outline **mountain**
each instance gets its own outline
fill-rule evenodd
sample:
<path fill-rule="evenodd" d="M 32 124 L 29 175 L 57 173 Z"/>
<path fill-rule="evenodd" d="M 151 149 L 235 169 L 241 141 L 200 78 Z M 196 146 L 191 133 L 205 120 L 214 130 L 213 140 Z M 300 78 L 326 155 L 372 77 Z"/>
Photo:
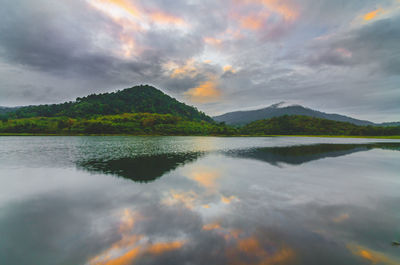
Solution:
<path fill-rule="evenodd" d="M 364 120 L 355 119 L 347 116 L 336 114 L 330 114 L 304 107 L 300 105 L 290 105 L 284 102 L 281 102 L 265 108 L 255 110 L 230 112 L 225 114 L 213 117 L 214 120 L 218 122 L 224 122 L 231 125 L 242 125 L 258 120 L 265 119 L 287 115 L 299 115 L 326 119 L 335 121 L 348 122 L 356 125 L 360 125 L 364 126 L 369 125 L 395 126 L 395 123 L 380 124 L 376 124 L 372 122 Z"/>
<path fill-rule="evenodd" d="M 386 122 L 382 123 L 376 125 L 383 126 L 400 126 L 400 122 Z"/>
<path fill-rule="evenodd" d="M 94 94 L 81 98 L 77 97 L 76 101 L 57 104 L 29 106 L 21 107 L 12 112 L 6 114 L 11 118 L 49 117 L 58 117 L 62 116 L 75 118 L 90 117 L 96 115 L 112 115 L 126 113 L 146 113 L 169 114 L 189 120 L 198 121 L 204 121 L 213 122 L 212 118 L 192 107 L 178 101 L 152 86 L 144 85 L 140 85 L 110 93 Z"/>

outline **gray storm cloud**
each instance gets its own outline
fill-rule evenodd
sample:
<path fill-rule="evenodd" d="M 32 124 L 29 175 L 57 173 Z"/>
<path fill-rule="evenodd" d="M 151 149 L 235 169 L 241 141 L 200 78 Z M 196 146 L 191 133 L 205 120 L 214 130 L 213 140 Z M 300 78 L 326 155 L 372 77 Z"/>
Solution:
<path fill-rule="evenodd" d="M 259 0 L 237 1 L 232 0 L 210 1 L 162 1 L 154 0 L 144 2 L 125 0 L 51 1 L 0 0 L 0 105 L 9 106 L 61 102 L 92 93 L 110 91 L 144 83 L 153 85 L 176 97 L 205 111 L 211 115 L 233 110 L 264 106 L 284 100 L 293 101 L 324 111 L 336 112 L 374 121 L 398 120 L 400 116 L 400 5 L 399 1 L 367 1 Z"/>

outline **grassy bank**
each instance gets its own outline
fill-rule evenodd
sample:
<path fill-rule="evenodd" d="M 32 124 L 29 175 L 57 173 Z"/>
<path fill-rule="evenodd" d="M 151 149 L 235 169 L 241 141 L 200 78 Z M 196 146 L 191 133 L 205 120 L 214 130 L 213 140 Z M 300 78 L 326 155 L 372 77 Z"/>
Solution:
<path fill-rule="evenodd" d="M 255 135 L 258 137 L 313 137 L 332 138 L 364 138 L 383 139 L 400 139 L 400 135 L 390 136 L 361 136 L 343 135 Z M 249 136 L 253 136 L 251 135 L 246 135 Z"/>
<path fill-rule="evenodd" d="M 173 136 L 191 136 L 214 137 L 303 137 L 326 138 L 353 138 L 382 139 L 400 139 L 400 135 L 396 136 L 358 136 L 336 135 L 219 135 L 170 135 Z M 167 136 L 160 134 L 56 134 L 34 133 L 0 133 L 0 136 Z"/>

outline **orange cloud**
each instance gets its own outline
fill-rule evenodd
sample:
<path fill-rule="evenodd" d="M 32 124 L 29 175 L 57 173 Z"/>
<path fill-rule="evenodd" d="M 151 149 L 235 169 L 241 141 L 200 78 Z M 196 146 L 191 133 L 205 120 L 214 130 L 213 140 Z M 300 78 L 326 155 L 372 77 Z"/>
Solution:
<path fill-rule="evenodd" d="M 126 208 L 121 215 L 121 223 L 119 229 L 122 238 L 107 249 L 89 260 L 86 264 L 91 265 L 128 265 L 133 263 L 138 258 L 143 255 L 160 255 L 166 252 L 172 251 L 180 248 L 184 245 L 185 241 L 177 240 L 179 241 L 159 242 L 148 244 L 144 244 L 145 235 L 140 235 L 132 234 L 132 230 L 137 219 L 138 214 L 133 212 Z"/>
<path fill-rule="evenodd" d="M 171 242 L 164 242 L 156 243 L 152 245 L 150 245 L 146 251 L 149 254 L 155 255 L 159 255 L 165 252 L 167 252 L 179 249 L 180 248 L 184 245 L 184 241 L 173 241 Z"/>
<path fill-rule="evenodd" d="M 242 252 L 255 254 L 255 255 L 259 256 L 263 253 L 263 249 L 261 248 L 259 243 L 257 239 L 253 238 L 249 237 L 251 238 L 246 238 L 238 241 L 237 245 L 237 249 Z"/>
<path fill-rule="evenodd" d="M 245 17 L 241 17 L 239 21 L 240 21 L 241 28 L 242 27 L 248 29 L 255 30 L 259 30 L 262 26 L 264 21 L 263 20 L 253 16 L 243 16 Z"/>
<path fill-rule="evenodd" d="M 287 1 L 277 0 L 261 0 L 261 1 L 265 7 L 266 7 L 272 11 L 279 14 L 284 17 L 285 20 L 293 21 L 293 20 L 297 19 L 298 15 L 299 15 L 298 11 L 295 6 L 293 6 L 287 3 Z"/>
<path fill-rule="evenodd" d="M 245 0 L 244 2 L 248 4 L 257 4 L 261 5 L 268 10 L 280 15 L 281 16 L 286 20 L 288 21 L 292 21 L 298 18 L 299 13 L 297 7 L 283 0 Z M 244 1 L 240 1 L 241 4 Z M 237 1 L 239 0 L 234 0 Z"/>
<path fill-rule="evenodd" d="M 219 223 L 212 223 L 204 225 L 202 229 L 208 231 L 218 229 L 222 228 L 221 227 Z"/>
<path fill-rule="evenodd" d="M 237 19 L 238 19 L 240 26 L 241 27 L 245 29 L 256 31 L 261 29 L 266 21 L 270 15 L 270 12 L 265 10 L 260 11 L 262 12 L 246 14 L 244 15 L 239 12 L 239 13 L 232 15 L 232 18 Z"/>
<path fill-rule="evenodd" d="M 173 78 L 180 78 L 189 77 L 193 78 L 197 75 L 199 74 L 198 70 L 193 59 L 188 59 L 184 64 L 180 66 L 173 62 L 166 63 L 164 66 L 170 73 L 171 71 L 170 77 Z"/>
<path fill-rule="evenodd" d="M 368 13 L 363 16 L 364 20 L 366 20 L 366 21 L 374 19 L 379 13 L 382 13 L 383 9 L 381 8 L 379 8 L 375 10 Z"/>
<path fill-rule="evenodd" d="M 233 65 L 226 65 L 224 66 L 223 67 L 223 71 L 226 72 L 230 72 L 234 73 L 237 71 L 231 66 Z"/>
<path fill-rule="evenodd" d="M 123 246 L 120 250 L 129 249 L 119 255 L 117 250 L 114 246 L 106 251 L 105 254 L 97 256 L 89 261 L 88 264 L 93 265 L 128 265 L 133 264 L 134 260 L 144 255 L 162 255 L 163 253 L 173 251 L 179 249 L 184 245 L 185 241 L 173 241 L 169 242 L 159 242 L 152 244 L 141 246 L 135 246 L 133 247 L 129 245 Z"/>
<path fill-rule="evenodd" d="M 214 102 L 219 100 L 221 96 L 221 93 L 217 86 L 217 82 L 213 79 L 200 83 L 199 87 L 195 87 L 191 89 L 184 93 L 185 95 L 189 96 L 192 101 L 200 103 L 205 103 Z"/>
<path fill-rule="evenodd" d="M 396 258 L 392 257 L 380 252 L 372 250 L 362 246 L 349 244 L 351 245 L 347 246 L 354 255 L 361 257 L 365 259 L 374 264 L 394 265 L 399 264 L 400 264 L 400 260 Z"/>
<path fill-rule="evenodd" d="M 139 50 L 133 37 L 129 36 L 125 34 L 121 34 L 120 37 L 122 49 L 122 54 L 125 58 L 129 58 L 133 56 L 138 54 Z"/>
<path fill-rule="evenodd" d="M 223 196 L 221 196 L 221 201 L 226 204 L 230 204 L 232 201 L 237 199 L 237 197 L 236 197 L 232 195 L 232 196 L 227 197 Z"/>
<path fill-rule="evenodd" d="M 137 17 L 138 15 L 139 17 L 141 12 L 140 12 L 138 7 L 133 4 L 132 2 L 124 0 L 99 0 L 104 3 L 109 3 L 114 5 L 124 10 L 129 13 L 133 16 Z"/>
<path fill-rule="evenodd" d="M 161 11 L 157 11 L 155 12 L 150 14 L 150 16 L 153 21 L 153 22 L 167 24 L 171 24 L 179 26 L 183 26 L 187 25 L 185 21 L 182 18 L 165 13 Z"/>
<path fill-rule="evenodd" d="M 114 18 L 120 18 L 124 17 L 129 19 L 134 20 L 141 24 L 147 24 L 151 23 L 164 24 L 179 26 L 187 26 L 187 23 L 181 18 L 165 12 L 160 10 L 153 10 L 144 8 L 135 1 L 121 0 L 89 0 L 90 4 L 107 15 Z"/>
<path fill-rule="evenodd" d="M 122 255 L 114 258 L 110 258 L 108 259 L 106 258 L 110 256 L 106 256 L 104 261 L 102 258 L 100 258 L 96 257 L 94 261 L 90 261 L 89 264 L 92 265 L 128 265 L 132 263 L 132 261 L 138 257 L 140 253 L 140 249 L 139 247 L 135 247 Z"/>
<path fill-rule="evenodd" d="M 88 0 L 89 4 L 110 17 L 115 18 L 130 17 L 134 17 L 136 18 L 141 16 L 141 11 L 139 7 L 131 2 L 124 0 Z"/>
<path fill-rule="evenodd" d="M 195 171 L 190 172 L 190 178 L 197 182 L 202 186 L 210 190 L 215 190 L 217 187 L 216 179 L 220 178 L 220 172 L 218 171 L 206 168 L 196 168 Z"/>
<path fill-rule="evenodd" d="M 229 262 L 229 264 L 238 265 L 250 264 L 259 265 L 268 265 L 286 263 L 291 261 L 294 259 L 295 255 L 294 251 L 290 248 L 284 247 L 273 252 L 268 251 L 262 246 L 257 238 L 253 237 L 247 237 L 249 238 L 238 239 L 236 245 L 231 248 L 227 250 L 227 254 Z"/>
<path fill-rule="evenodd" d="M 204 37 L 203 40 L 205 43 L 210 45 L 220 47 L 222 44 L 222 40 L 217 38 L 211 37 Z"/>
<path fill-rule="evenodd" d="M 162 201 L 163 204 L 171 206 L 172 205 L 177 204 L 181 204 L 185 206 L 185 207 L 189 209 L 193 209 L 195 206 L 195 202 L 198 197 L 198 196 L 195 192 L 191 191 L 186 192 L 171 190 L 168 197 L 164 198 Z"/>
<path fill-rule="evenodd" d="M 119 229 L 122 233 L 127 231 L 132 230 L 133 227 L 135 223 L 135 215 L 132 211 L 128 209 L 124 209 L 121 219 L 120 229 Z"/>

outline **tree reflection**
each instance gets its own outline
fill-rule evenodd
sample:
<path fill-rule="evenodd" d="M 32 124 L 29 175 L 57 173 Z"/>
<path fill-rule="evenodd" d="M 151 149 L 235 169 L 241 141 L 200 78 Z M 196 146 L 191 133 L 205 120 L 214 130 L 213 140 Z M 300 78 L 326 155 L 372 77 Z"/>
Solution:
<path fill-rule="evenodd" d="M 176 168 L 189 162 L 193 162 L 203 154 L 199 152 L 192 152 L 190 153 L 173 153 L 137 156 L 114 159 L 94 159 L 77 162 L 77 167 L 92 172 L 99 172 L 107 174 L 110 174 L 125 178 L 138 182 L 151 182 L 159 178 L 168 172 Z"/>
<path fill-rule="evenodd" d="M 400 151 L 400 143 L 366 143 L 364 144 L 323 144 L 303 145 L 279 147 L 270 147 L 249 149 L 233 151 L 227 153 L 228 155 L 236 157 L 255 159 L 269 163 L 273 165 L 277 165 L 280 163 L 284 163 L 294 165 L 298 165 L 320 159 L 332 157 L 338 157 L 361 151 L 365 151 L 373 149 L 383 149 Z"/>

